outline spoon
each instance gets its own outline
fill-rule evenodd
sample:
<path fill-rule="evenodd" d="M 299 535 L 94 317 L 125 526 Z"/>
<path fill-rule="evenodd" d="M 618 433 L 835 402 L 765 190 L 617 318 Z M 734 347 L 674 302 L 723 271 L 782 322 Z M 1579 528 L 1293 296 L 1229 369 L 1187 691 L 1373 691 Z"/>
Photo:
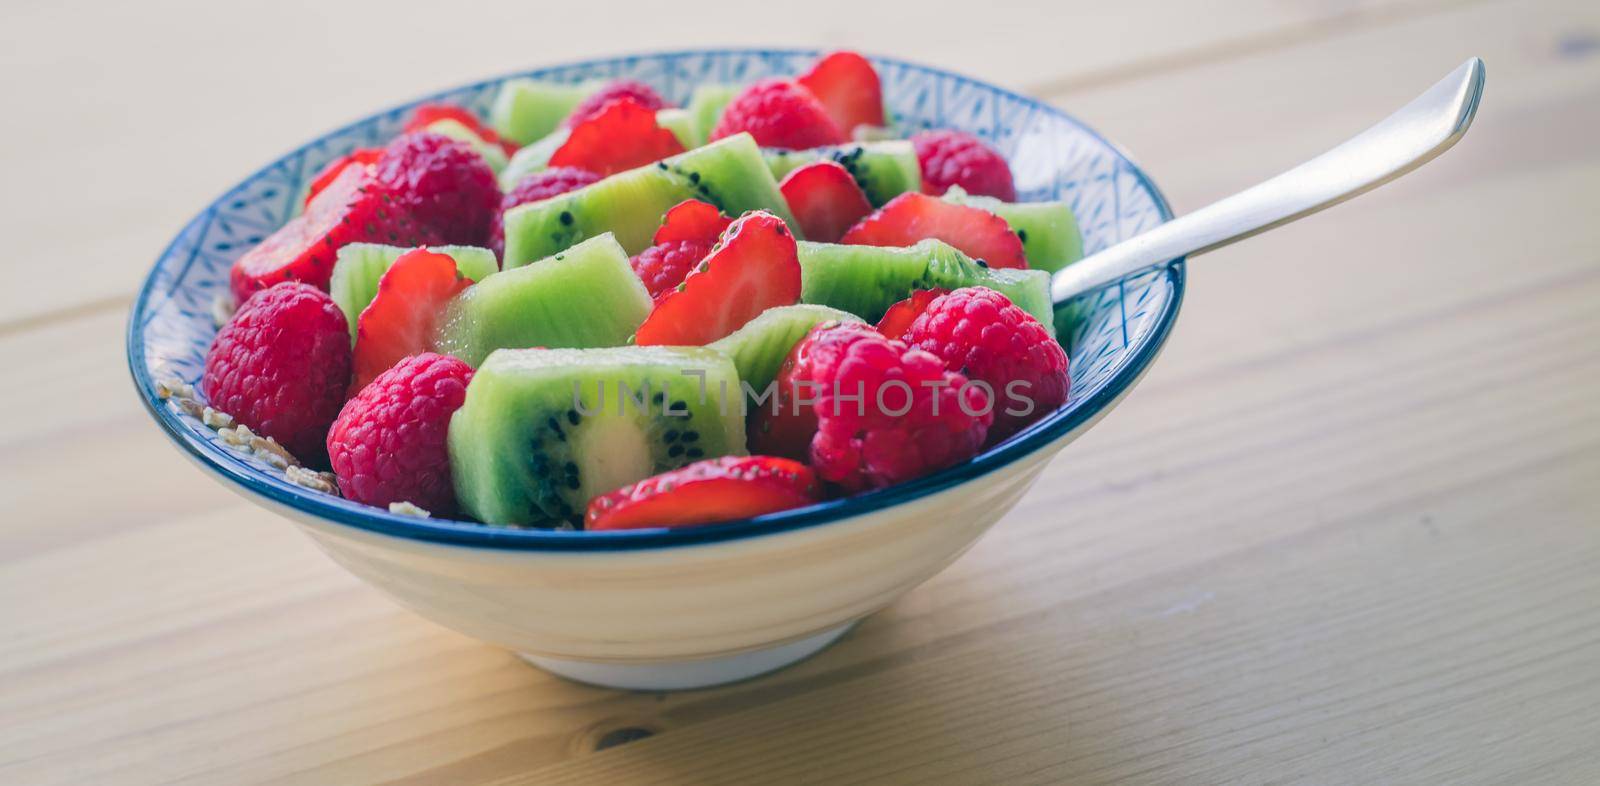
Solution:
<path fill-rule="evenodd" d="M 1485 83 L 1485 65 L 1475 56 L 1384 120 L 1329 151 L 1271 179 L 1084 258 L 1056 272 L 1050 284 L 1055 304 L 1181 257 L 1205 253 L 1309 215 L 1359 195 L 1410 172 L 1452 147 L 1471 126 Z"/>

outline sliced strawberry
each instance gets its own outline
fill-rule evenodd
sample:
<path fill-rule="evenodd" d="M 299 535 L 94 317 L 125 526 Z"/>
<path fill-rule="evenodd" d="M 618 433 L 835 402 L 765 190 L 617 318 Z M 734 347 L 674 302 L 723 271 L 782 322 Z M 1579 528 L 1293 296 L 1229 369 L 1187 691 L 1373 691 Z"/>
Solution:
<path fill-rule="evenodd" d="M 586 510 L 585 530 L 608 530 L 694 526 L 755 516 L 813 504 L 822 498 L 815 474 L 808 466 L 794 460 L 767 456 L 729 456 L 701 461 L 630 484 L 593 500 Z"/>
<path fill-rule="evenodd" d="M 864 192 L 851 174 L 842 165 L 830 160 L 821 160 L 802 166 L 789 173 L 780 184 L 780 190 L 799 223 L 806 238 L 818 242 L 837 242 L 849 228 L 873 211 Z"/>
<path fill-rule="evenodd" d="M 879 76 L 869 61 L 858 53 L 847 51 L 839 51 L 824 56 L 807 72 L 796 80 L 817 97 L 840 129 L 849 134 L 858 126 L 885 126 L 884 104 Z"/>
<path fill-rule="evenodd" d="M 329 185 L 348 167 L 352 165 L 366 166 L 375 163 L 383 153 L 383 148 L 359 148 L 329 163 L 315 176 L 310 185 L 305 200 L 305 205 L 309 205 L 311 201 Z"/>
<path fill-rule="evenodd" d="M 326 290 L 338 248 L 352 242 L 375 242 L 414 247 L 431 241 L 432 232 L 416 224 L 407 213 L 388 208 L 387 202 L 392 196 L 377 183 L 373 165 L 346 166 L 308 205 L 306 209 L 237 260 L 230 272 L 230 285 L 237 302 L 241 303 L 254 292 L 282 281 L 301 281 Z"/>
<path fill-rule="evenodd" d="M 460 123 L 486 142 L 499 146 L 508 156 L 515 153 L 519 148 L 517 144 L 504 139 L 493 129 L 481 122 L 477 116 L 462 107 L 440 103 L 431 103 L 418 106 L 403 129 L 402 133 L 423 130 L 439 120 L 451 119 Z"/>
<path fill-rule="evenodd" d="M 684 151 L 683 145 L 673 133 L 657 124 L 655 112 L 631 98 L 623 97 L 608 102 L 594 114 L 573 126 L 567 139 L 552 155 L 548 163 L 551 167 L 577 167 L 605 176 L 644 165 Z"/>
<path fill-rule="evenodd" d="M 908 298 L 900 301 L 889 307 L 877 325 L 879 332 L 891 339 L 903 339 L 915 319 L 923 313 L 936 298 L 951 291 L 941 288 L 917 290 Z"/>
<path fill-rule="evenodd" d="M 653 244 L 661 244 L 673 241 L 702 241 L 714 244 L 733 221 L 712 205 L 698 200 L 688 199 L 674 206 L 664 214 L 662 224 L 653 237 Z"/>
<path fill-rule="evenodd" d="M 635 334 L 637 345 L 703 345 L 729 334 L 770 307 L 794 304 L 801 294 L 801 274 L 795 238 L 781 219 L 764 211 L 751 211 L 733 222 L 722 235 L 722 240 L 698 266 L 690 272 L 678 288 L 664 292 Z"/>
<path fill-rule="evenodd" d="M 848 230 L 841 239 L 840 243 L 880 246 L 910 246 L 923 239 L 937 238 L 994 268 L 1027 268 L 1022 242 L 1004 220 L 990 212 L 974 207 L 951 203 L 925 194 L 909 192 L 895 198 Z"/>
<path fill-rule="evenodd" d="M 359 315 L 354 355 L 355 382 L 351 392 L 357 392 L 373 379 L 406 357 L 430 350 L 436 325 L 449 299 L 473 283 L 459 274 L 455 261 L 447 255 L 420 248 L 401 255 L 381 277 L 375 298 Z"/>

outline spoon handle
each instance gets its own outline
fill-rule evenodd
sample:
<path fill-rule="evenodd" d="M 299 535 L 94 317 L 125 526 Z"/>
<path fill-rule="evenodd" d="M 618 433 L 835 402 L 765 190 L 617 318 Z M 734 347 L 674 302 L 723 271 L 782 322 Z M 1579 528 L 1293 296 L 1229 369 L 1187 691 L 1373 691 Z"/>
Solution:
<path fill-rule="evenodd" d="M 1366 192 L 1414 170 L 1454 145 L 1470 127 L 1482 94 L 1486 74 L 1482 60 L 1474 57 L 1389 117 L 1333 149 L 1267 181 L 1101 251 L 1056 272 L 1051 281 L 1052 299 L 1057 303 L 1185 255 L 1201 254 L 1293 221 Z"/>

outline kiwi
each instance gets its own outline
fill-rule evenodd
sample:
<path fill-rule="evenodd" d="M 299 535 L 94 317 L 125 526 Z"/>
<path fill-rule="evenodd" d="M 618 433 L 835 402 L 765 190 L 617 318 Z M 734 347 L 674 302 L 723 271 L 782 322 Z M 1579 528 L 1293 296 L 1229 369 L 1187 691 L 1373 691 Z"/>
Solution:
<path fill-rule="evenodd" d="M 901 193 L 921 190 L 921 174 L 920 165 L 914 149 L 908 140 L 857 143 L 792 151 L 765 149 L 764 154 L 774 177 L 780 179 L 800 166 L 825 158 L 841 164 L 852 174 L 874 207 L 879 207 Z"/>
<path fill-rule="evenodd" d="M 604 81 L 592 81 L 574 85 L 541 82 L 526 78 L 507 80 L 501 87 L 491 108 L 489 124 L 501 136 L 519 145 L 527 145 L 551 133 L 582 100 L 602 87 Z"/>
<path fill-rule="evenodd" d="M 424 130 L 452 138 L 465 143 L 477 153 L 494 172 L 498 174 L 506 167 L 508 160 L 502 148 L 485 140 L 461 122 L 451 118 L 443 118 L 427 125 Z"/>
<path fill-rule="evenodd" d="M 1025 255 L 1031 268 L 1053 272 L 1081 259 L 1084 255 L 1082 239 L 1076 219 L 1069 206 L 1061 201 L 1009 203 L 992 197 L 968 194 L 958 186 L 952 186 L 943 197 L 947 201 L 979 208 L 994 213 L 1006 221 L 1023 242 Z"/>
<path fill-rule="evenodd" d="M 696 87 L 691 94 L 686 110 L 693 120 L 696 146 L 705 144 L 727 105 L 742 89 L 737 85 L 709 84 Z"/>
<path fill-rule="evenodd" d="M 665 211 L 683 200 L 693 198 L 711 203 L 732 217 L 756 209 L 772 212 L 794 229 L 798 227 L 749 133 L 741 133 L 653 164 L 619 173 L 580 189 L 545 200 L 518 206 L 504 214 L 506 246 L 503 265 L 508 269 L 551 255 L 584 239 L 610 231 L 629 254 L 636 254 L 648 247 Z"/>
<path fill-rule="evenodd" d="M 628 257 L 609 234 L 601 234 L 538 263 L 494 275 L 464 290 L 449 302 L 434 338 L 435 348 L 477 366 L 495 349 L 532 347 L 577 348 L 624 345 L 652 308 L 648 291 L 631 270 Z"/>
<path fill-rule="evenodd" d="M 996 289 L 1048 327 L 1054 323 L 1049 290 L 1050 275 L 1043 270 L 994 269 L 980 264 L 952 246 L 936 239 L 926 239 L 910 247 L 883 247 L 800 242 L 798 254 L 802 270 L 802 301 L 848 311 L 873 323 L 879 320 L 888 307 L 919 289 L 981 286 Z"/>
<path fill-rule="evenodd" d="M 732 333 L 707 345 L 728 355 L 732 360 L 742 381 L 753 391 L 760 392 L 775 379 L 780 367 L 795 343 L 817 324 L 829 321 L 861 322 L 860 318 L 850 313 L 826 306 L 810 304 L 798 304 L 768 309 Z"/>
<path fill-rule="evenodd" d="M 521 148 L 513 155 L 504 170 L 497 170 L 502 191 L 509 191 L 523 178 L 529 174 L 546 168 L 551 157 L 566 142 L 570 131 L 565 128 L 558 128 L 531 144 Z M 663 109 L 656 112 L 657 124 L 671 131 L 688 150 L 700 145 L 695 140 L 684 109 Z"/>
<path fill-rule="evenodd" d="M 335 303 L 346 314 L 352 340 L 356 338 L 356 328 L 359 315 L 375 297 L 381 277 L 401 255 L 412 249 L 403 247 L 366 243 L 352 243 L 338 249 L 335 264 L 329 280 L 329 292 Z M 450 256 L 456 263 L 458 272 L 464 277 L 479 282 L 498 271 L 499 265 L 492 251 L 482 248 L 463 246 L 436 246 L 429 249 Z"/>
<path fill-rule="evenodd" d="M 463 404 L 453 415 L 448 433 L 449 456 L 457 495 L 463 509 L 485 523 L 505 525 L 581 526 L 583 511 L 592 498 L 643 478 L 705 458 L 742 453 L 746 450 L 742 401 L 734 365 L 724 354 L 702 347 L 619 347 L 606 349 L 502 349 L 491 354 L 473 376 Z"/>

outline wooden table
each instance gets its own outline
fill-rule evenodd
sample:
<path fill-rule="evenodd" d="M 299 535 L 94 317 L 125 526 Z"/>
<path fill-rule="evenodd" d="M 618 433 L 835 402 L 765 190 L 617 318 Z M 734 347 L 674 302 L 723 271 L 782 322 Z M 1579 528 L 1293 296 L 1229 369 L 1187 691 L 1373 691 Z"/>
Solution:
<path fill-rule="evenodd" d="M 1229 0 L 1213 3 L 1065 0 L 940 14 L 924 2 L 876 11 L 842 0 L 771 13 L 747 2 L 693 15 L 658 4 L 442 9 L 401 19 L 388 3 L 70 7 L 23 0 L 0 10 L 4 273 L 0 304 L 0 500 L 0 782 L 8 784 L 1006 782 L 1597 783 L 1600 773 L 1600 3 L 1556 0 Z M 1489 91 L 1471 136 L 1428 169 L 1345 206 L 1197 263 L 1180 326 L 1160 363 L 1122 408 L 1057 459 L 1034 491 L 972 553 L 814 659 L 767 678 L 701 693 L 621 693 L 569 684 L 403 611 L 329 562 L 288 524 L 207 480 L 164 443 L 127 384 L 121 334 L 131 291 L 168 236 L 213 194 L 302 138 L 423 90 L 582 54 L 710 43 L 816 42 L 938 62 L 1050 98 L 1134 150 L 1182 212 L 1259 180 L 1361 129 L 1473 54 L 1489 63 Z"/>

